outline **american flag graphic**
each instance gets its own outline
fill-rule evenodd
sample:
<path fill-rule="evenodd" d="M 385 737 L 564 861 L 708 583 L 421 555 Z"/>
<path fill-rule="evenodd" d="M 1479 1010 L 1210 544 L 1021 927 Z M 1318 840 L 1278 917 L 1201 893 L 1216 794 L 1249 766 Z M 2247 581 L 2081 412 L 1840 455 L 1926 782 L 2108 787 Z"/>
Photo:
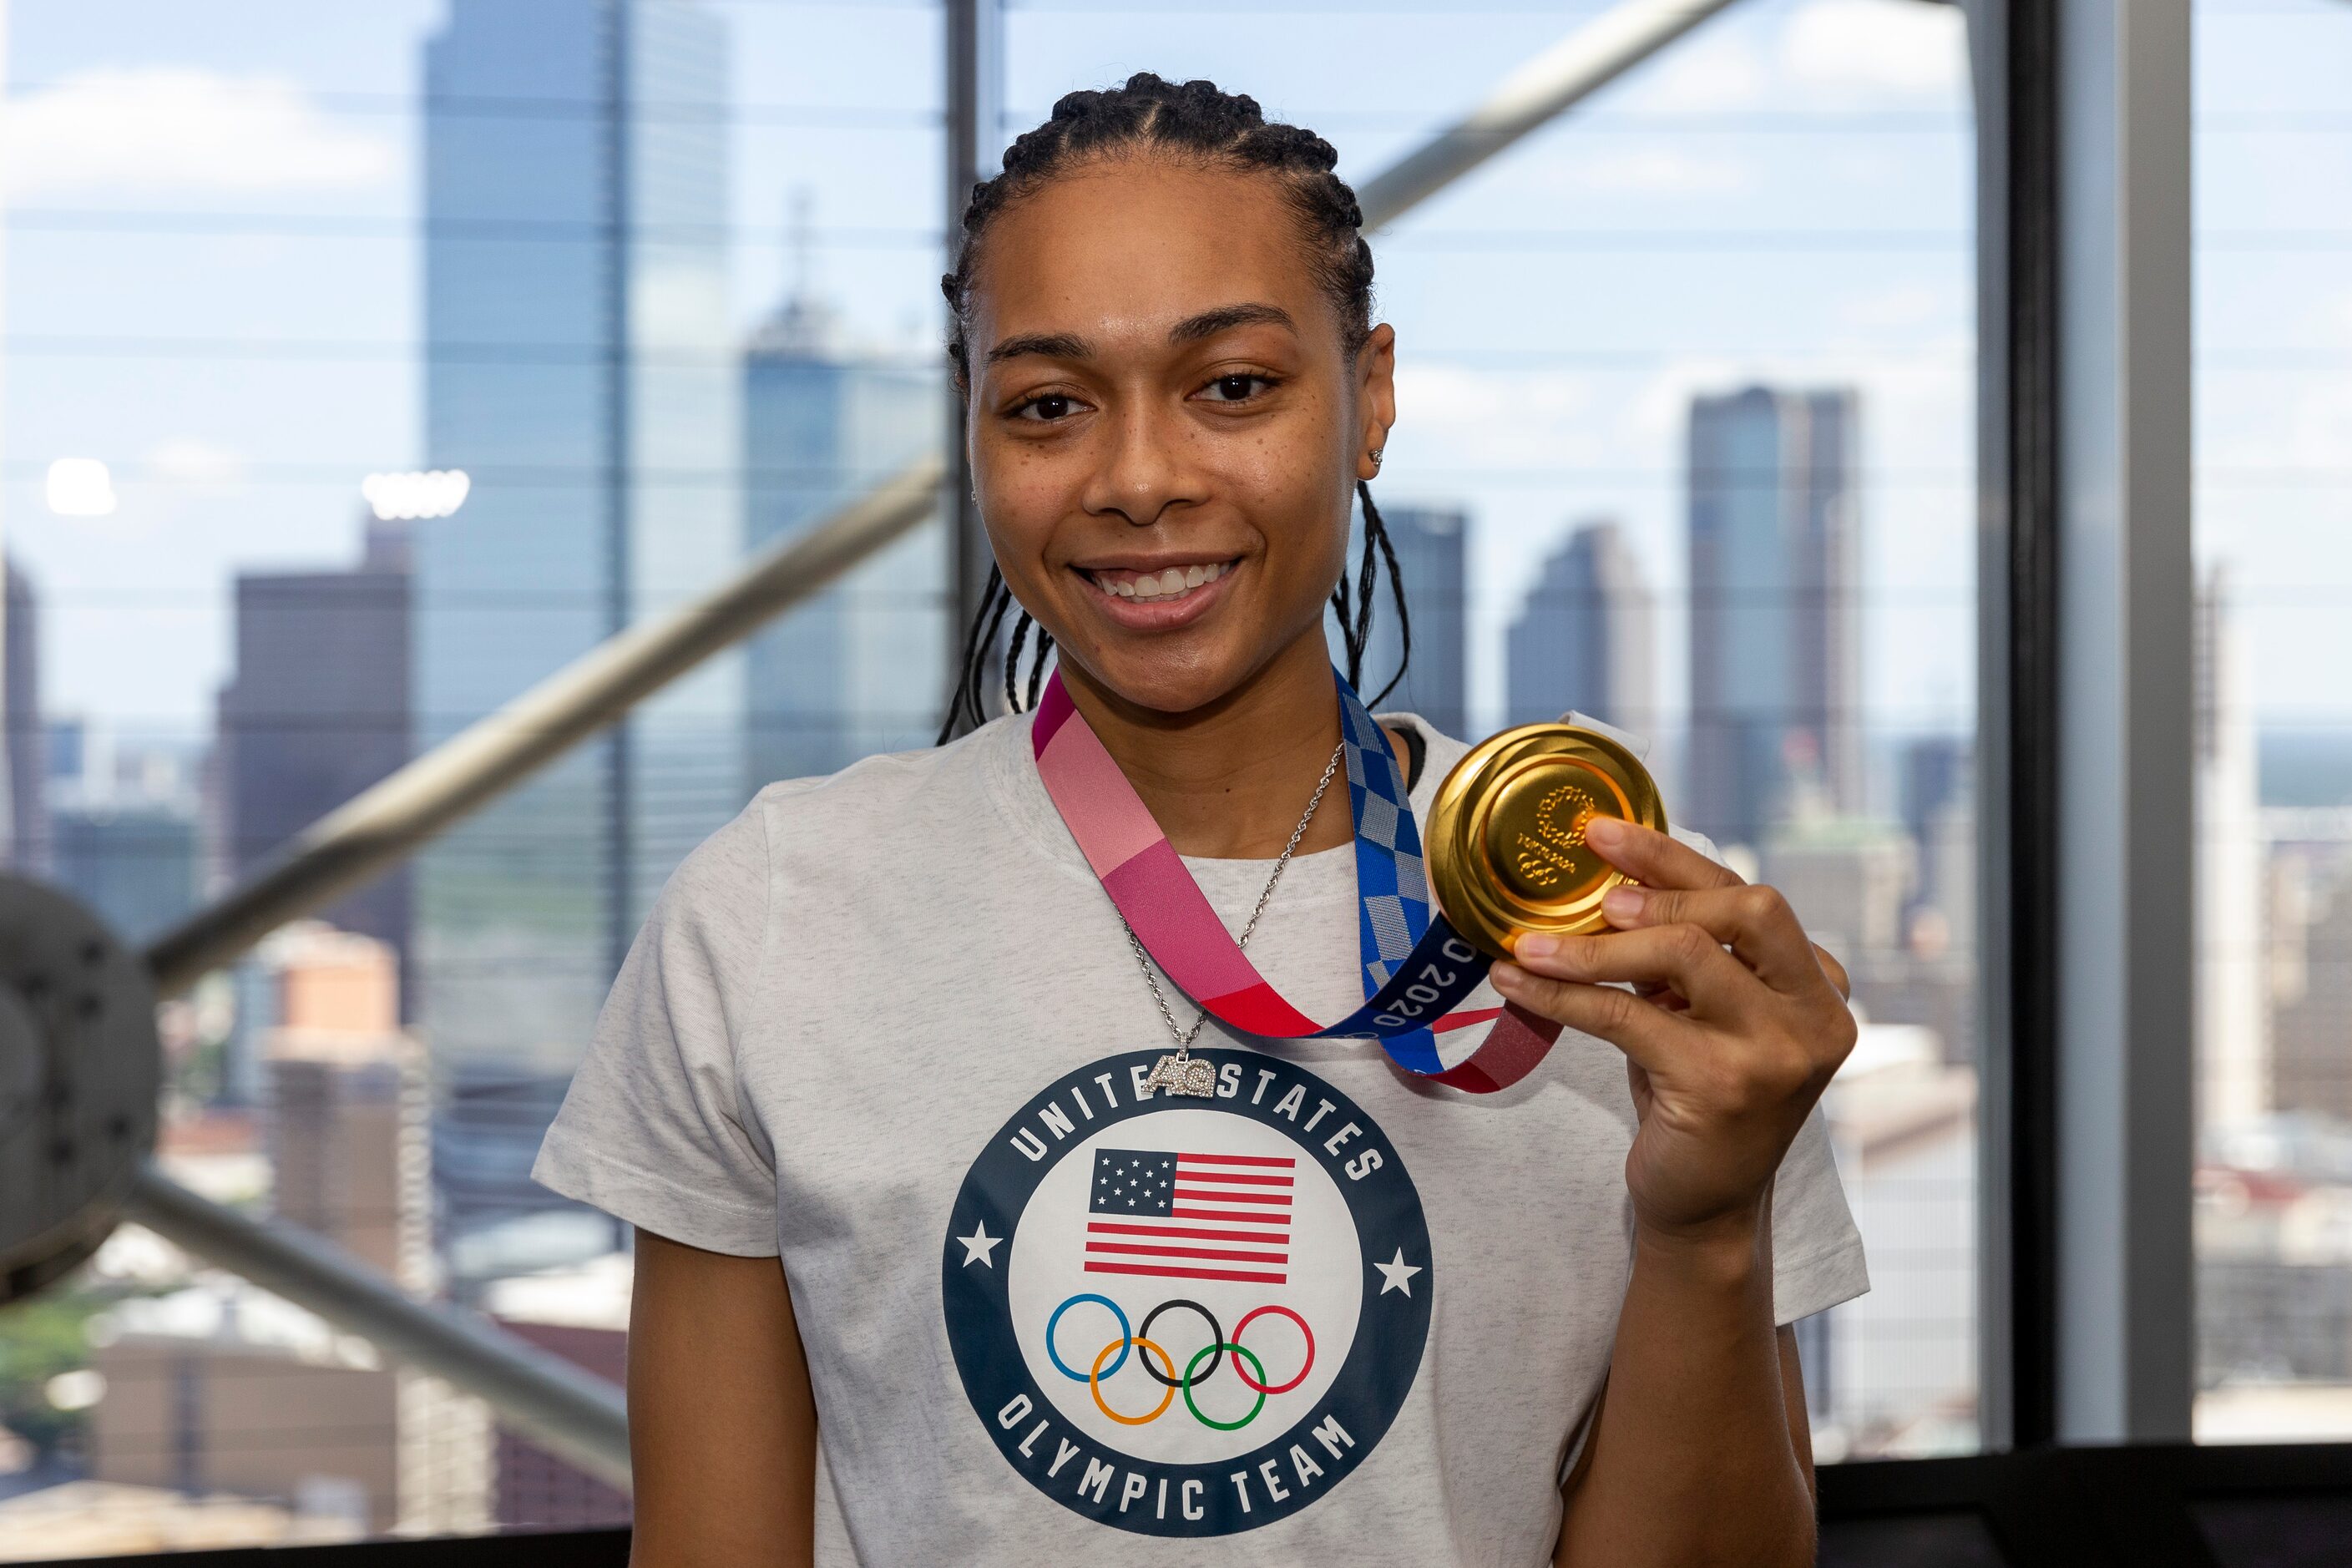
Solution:
<path fill-rule="evenodd" d="M 1087 1272 L 1280 1284 L 1286 1280 L 1295 1159 L 1285 1157 L 1102 1149 L 1094 1155 L 1094 1180 L 1086 1239 Z"/>

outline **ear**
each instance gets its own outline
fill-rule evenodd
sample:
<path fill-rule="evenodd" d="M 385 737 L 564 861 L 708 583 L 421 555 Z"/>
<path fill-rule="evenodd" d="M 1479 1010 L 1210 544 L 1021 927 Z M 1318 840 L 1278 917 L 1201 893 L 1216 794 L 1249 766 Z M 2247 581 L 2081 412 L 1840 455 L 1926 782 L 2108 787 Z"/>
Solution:
<path fill-rule="evenodd" d="M 1357 355 L 1357 402 L 1360 414 L 1360 428 L 1357 434 L 1356 477 L 1363 481 L 1378 478 L 1381 465 L 1372 455 L 1384 449 L 1395 421 L 1394 366 L 1395 363 L 1395 334 L 1392 327 L 1382 322 L 1375 326 Z"/>

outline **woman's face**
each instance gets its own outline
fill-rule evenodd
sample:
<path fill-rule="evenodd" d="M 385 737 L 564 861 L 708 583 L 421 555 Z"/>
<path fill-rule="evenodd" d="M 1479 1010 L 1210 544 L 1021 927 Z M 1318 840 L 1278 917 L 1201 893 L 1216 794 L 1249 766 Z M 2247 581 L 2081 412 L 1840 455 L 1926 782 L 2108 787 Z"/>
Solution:
<path fill-rule="evenodd" d="M 1213 704 L 1310 637 L 1319 661 L 1323 609 L 1344 562 L 1351 493 L 1393 420 L 1392 333 L 1383 325 L 1353 358 L 1345 353 L 1338 315 L 1310 270 L 1302 229 L 1274 178 L 1134 156 L 1058 178 L 999 215 L 987 230 L 970 294 L 970 457 L 982 514 L 1011 591 L 1095 682 L 1137 706 L 1178 714 Z"/>

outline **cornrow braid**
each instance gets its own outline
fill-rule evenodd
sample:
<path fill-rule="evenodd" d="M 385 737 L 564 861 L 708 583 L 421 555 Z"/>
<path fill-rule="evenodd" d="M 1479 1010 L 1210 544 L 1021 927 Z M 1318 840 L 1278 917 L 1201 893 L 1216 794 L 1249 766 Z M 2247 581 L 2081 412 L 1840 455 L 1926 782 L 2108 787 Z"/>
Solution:
<path fill-rule="evenodd" d="M 961 220 L 962 232 L 954 269 L 941 279 L 951 314 L 948 350 L 959 380 L 968 377 L 967 321 L 970 285 L 987 228 L 1000 212 L 1073 169 L 1141 150 L 1277 176 L 1309 245 L 1315 275 L 1339 314 L 1346 350 L 1352 356 L 1370 334 L 1374 262 L 1360 232 L 1361 211 L 1353 190 L 1334 174 L 1338 153 L 1328 142 L 1305 128 L 1266 121 L 1254 98 L 1223 92 L 1205 79 L 1175 84 L 1151 73 L 1138 73 L 1115 89 L 1073 92 L 1057 100 L 1047 121 L 1018 137 L 1005 152 L 1001 174 L 974 185 Z"/>
<path fill-rule="evenodd" d="M 1055 103 L 1048 120 L 1010 144 L 998 176 L 974 184 L 963 214 L 954 268 L 940 282 L 951 313 L 947 349 L 958 385 L 969 384 L 968 321 L 971 286 L 986 233 L 999 213 L 1054 181 L 1088 164 L 1141 153 L 1265 174 L 1277 180 L 1300 228 L 1312 274 L 1334 308 L 1350 360 L 1370 336 L 1374 268 L 1356 195 L 1334 172 L 1338 153 L 1327 141 L 1303 127 L 1267 121 L 1254 98 L 1224 92 L 1204 79 L 1176 84 L 1151 73 L 1137 73 L 1117 88 L 1067 93 Z M 1017 612 L 1003 666 L 1003 690 L 1007 711 L 1035 705 L 1053 638 L 1039 626 L 1023 704 L 1015 670 L 1034 621 L 992 567 L 987 591 L 965 641 L 963 667 L 939 737 L 943 744 L 962 723 L 984 723 L 985 670 L 1007 613 Z M 1386 566 L 1400 625 L 1401 647 L 1410 652 L 1404 595 L 1394 551 L 1366 486 L 1358 484 L 1365 522 L 1363 552 L 1352 584 L 1344 572 L 1333 596 L 1351 684 L 1360 685 L 1362 658 L 1369 642 L 1377 567 Z M 1402 660 L 1381 697 L 1404 676 Z"/>

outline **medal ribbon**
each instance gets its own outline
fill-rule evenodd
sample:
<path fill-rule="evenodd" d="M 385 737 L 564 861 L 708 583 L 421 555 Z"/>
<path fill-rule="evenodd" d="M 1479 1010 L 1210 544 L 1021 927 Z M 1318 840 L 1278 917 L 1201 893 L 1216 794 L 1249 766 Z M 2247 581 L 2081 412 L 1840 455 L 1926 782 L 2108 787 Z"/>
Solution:
<path fill-rule="evenodd" d="M 1256 970 L 1232 936 L 1133 787 L 1070 699 L 1057 669 L 1047 684 L 1034 718 L 1031 739 L 1040 778 L 1095 874 L 1135 935 L 1165 975 L 1206 1012 L 1236 1031 L 1265 1038 L 1376 1038 L 1401 1069 L 1473 1093 L 1494 1092 L 1525 1077 L 1550 1048 L 1561 1026 L 1513 1006 L 1461 1013 L 1448 1011 L 1484 981 L 1491 962 L 1433 910 L 1407 784 L 1389 741 L 1345 679 L 1335 670 L 1354 836 L 1365 1005 L 1334 1024 L 1318 1024 L 1290 1005 Z M 1467 1058 L 1449 1068 L 1438 1053 L 1434 1035 L 1491 1021 L 1485 1039 Z"/>

